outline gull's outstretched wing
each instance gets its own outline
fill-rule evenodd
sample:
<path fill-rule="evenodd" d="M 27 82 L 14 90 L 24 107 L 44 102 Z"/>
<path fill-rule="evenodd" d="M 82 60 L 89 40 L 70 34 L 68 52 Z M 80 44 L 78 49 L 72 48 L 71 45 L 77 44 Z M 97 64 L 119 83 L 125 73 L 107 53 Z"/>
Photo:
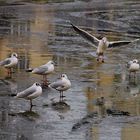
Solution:
<path fill-rule="evenodd" d="M 72 24 L 71 24 L 74 30 L 84 38 L 92 43 L 97 46 L 99 42 L 99 40 L 95 37 L 84 30 L 79 28 L 76 26 Z"/>
<path fill-rule="evenodd" d="M 126 45 L 132 42 L 133 41 L 115 41 L 113 42 L 109 42 L 108 48 L 116 47 L 120 47 L 121 46 Z"/>

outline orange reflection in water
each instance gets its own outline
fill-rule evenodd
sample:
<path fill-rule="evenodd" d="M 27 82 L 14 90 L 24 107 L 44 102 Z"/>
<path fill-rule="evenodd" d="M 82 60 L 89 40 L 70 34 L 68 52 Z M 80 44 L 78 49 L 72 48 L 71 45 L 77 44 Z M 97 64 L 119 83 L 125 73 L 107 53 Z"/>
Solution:
<path fill-rule="evenodd" d="M 49 52 L 47 46 L 48 48 L 49 34 L 50 32 L 54 33 L 54 26 L 50 23 L 52 23 L 53 15 L 53 11 L 49 12 L 45 12 L 45 9 L 41 6 L 37 6 L 33 8 L 34 12 L 34 20 L 32 21 L 12 21 L 11 20 L 10 25 L 11 23 L 8 36 L 4 36 L 1 40 L 0 38 L 0 60 L 2 60 L 8 57 L 12 52 L 16 52 L 18 54 L 19 62 L 17 69 L 25 69 L 29 67 L 36 67 L 46 63 L 53 58 L 53 54 L 50 52 Z M 5 76 L 6 74 L 5 68 L 1 68 L 0 71 L 0 76 Z"/>

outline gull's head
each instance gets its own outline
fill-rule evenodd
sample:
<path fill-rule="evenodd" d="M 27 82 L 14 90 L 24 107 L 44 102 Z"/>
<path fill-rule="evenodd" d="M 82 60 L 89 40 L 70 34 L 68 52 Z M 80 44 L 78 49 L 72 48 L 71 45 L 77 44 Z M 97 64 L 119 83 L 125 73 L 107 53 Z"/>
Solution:
<path fill-rule="evenodd" d="M 15 52 L 11 54 L 11 57 L 16 57 L 17 58 L 18 57 L 17 52 L 16 54 Z"/>
<path fill-rule="evenodd" d="M 107 42 L 107 38 L 105 37 L 102 38 L 103 43 L 106 43 Z"/>
<path fill-rule="evenodd" d="M 51 60 L 52 61 L 50 61 L 46 64 L 52 65 L 56 64 Z"/>
<path fill-rule="evenodd" d="M 61 77 L 61 78 L 65 78 L 68 79 L 67 75 L 66 74 L 62 74 Z"/>
<path fill-rule="evenodd" d="M 138 61 L 139 60 L 135 59 L 134 58 L 133 63 L 138 63 Z"/>
<path fill-rule="evenodd" d="M 41 86 L 41 84 L 37 82 L 33 84 L 36 86 Z"/>

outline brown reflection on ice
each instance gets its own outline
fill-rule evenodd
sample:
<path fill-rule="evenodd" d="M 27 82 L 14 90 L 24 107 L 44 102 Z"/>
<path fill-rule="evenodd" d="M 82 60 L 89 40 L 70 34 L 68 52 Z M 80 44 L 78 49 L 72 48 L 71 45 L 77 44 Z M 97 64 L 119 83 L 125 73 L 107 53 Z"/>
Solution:
<path fill-rule="evenodd" d="M 121 135 L 121 139 L 124 140 L 136 140 L 140 139 L 139 130 L 139 128 L 138 128 L 140 124 L 139 123 L 137 124 L 133 126 L 132 126 L 129 124 L 124 125 L 124 126 L 121 132 L 122 132 Z"/>
<path fill-rule="evenodd" d="M 8 36 L 5 37 L 0 39 L 0 60 L 5 59 L 10 53 L 15 52 L 18 54 L 19 59 L 19 63 L 17 67 L 18 71 L 20 69 L 25 69 L 29 67 L 36 67 L 46 63 L 47 62 L 52 59 L 52 53 L 49 52 L 47 46 L 48 46 L 49 38 L 49 33 L 52 32 L 53 34 L 54 30 L 54 26 L 51 24 L 53 17 L 53 12 L 47 13 L 49 14 L 46 13 L 44 8 L 40 6 L 38 6 L 34 8 L 34 15 L 33 21 L 25 20 L 14 20 L 10 22 L 10 29 Z M 5 71 L 3 67 L 0 71 L 1 76 L 5 76 Z M 47 15 L 47 19 L 43 18 Z"/>

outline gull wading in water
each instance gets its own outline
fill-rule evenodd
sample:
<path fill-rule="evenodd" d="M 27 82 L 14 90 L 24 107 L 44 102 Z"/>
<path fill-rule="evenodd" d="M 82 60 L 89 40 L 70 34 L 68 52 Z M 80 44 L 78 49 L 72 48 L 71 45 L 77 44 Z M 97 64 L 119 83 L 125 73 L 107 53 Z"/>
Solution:
<path fill-rule="evenodd" d="M 7 70 L 8 76 L 11 77 L 12 72 L 12 68 L 16 66 L 18 63 L 18 58 L 16 57 L 18 57 L 17 53 L 13 53 L 12 52 L 11 57 L 7 58 L 4 60 L 0 61 L 0 66 L 4 66 Z"/>
<path fill-rule="evenodd" d="M 68 90 L 71 86 L 71 83 L 66 74 L 62 74 L 60 77 L 60 79 L 58 79 L 58 80 L 54 82 L 49 85 L 50 88 L 53 88 L 59 91 L 60 93 L 60 99 L 63 99 L 64 95 L 63 97 L 63 91 L 64 91 Z"/>
<path fill-rule="evenodd" d="M 140 68 L 140 67 L 139 63 L 137 59 L 133 59 L 135 60 L 130 61 L 127 63 L 127 67 L 129 71 L 129 79 L 131 75 L 131 73 L 134 73 L 134 79 L 136 77 L 136 73 Z"/>
<path fill-rule="evenodd" d="M 36 98 L 42 94 L 42 88 L 40 83 L 37 82 L 35 83 L 30 87 L 21 92 L 17 93 L 18 94 L 14 97 L 17 98 L 23 98 L 29 100 L 30 100 L 30 105 L 31 109 L 33 105 L 32 103 L 32 100 Z"/>
<path fill-rule="evenodd" d="M 53 72 L 54 70 L 54 62 L 53 61 L 49 61 L 49 62 L 36 68 L 32 69 L 29 70 L 34 74 L 42 75 L 43 77 L 43 86 L 48 86 L 49 82 L 47 79 L 47 75 Z"/>
<path fill-rule="evenodd" d="M 84 30 L 79 28 L 76 26 L 72 24 L 71 24 L 74 30 L 84 38 L 89 41 L 93 44 L 97 46 L 96 49 L 97 49 L 96 51 L 98 58 L 97 56 L 97 61 L 105 62 L 104 61 L 104 52 L 107 48 L 111 48 L 120 46 L 128 44 L 132 42 L 133 41 L 119 41 L 109 42 L 106 37 L 104 37 L 100 40 L 98 39 L 94 36 L 90 34 Z"/>

